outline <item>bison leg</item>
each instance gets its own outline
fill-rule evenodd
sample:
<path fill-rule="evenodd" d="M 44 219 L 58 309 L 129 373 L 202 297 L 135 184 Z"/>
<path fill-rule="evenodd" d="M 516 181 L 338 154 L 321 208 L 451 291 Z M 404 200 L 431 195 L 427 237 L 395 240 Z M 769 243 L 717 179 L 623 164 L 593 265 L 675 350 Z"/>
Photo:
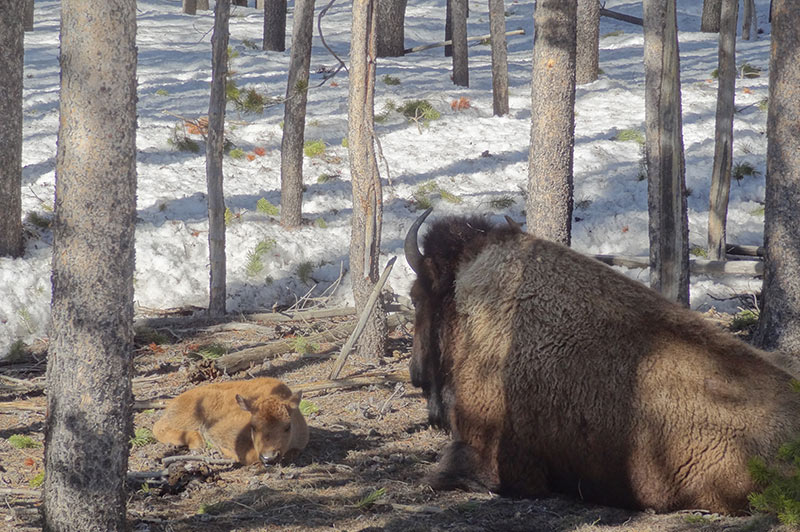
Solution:
<path fill-rule="evenodd" d="M 186 446 L 192 449 L 205 448 L 205 441 L 202 435 L 197 430 L 184 430 L 167 428 L 165 425 L 157 422 L 153 430 L 154 436 L 161 442 L 178 446 Z"/>
<path fill-rule="evenodd" d="M 436 490 L 447 490 L 460 489 L 468 491 L 499 491 L 500 485 L 496 470 L 487 460 L 482 459 L 476 450 L 465 442 L 453 441 L 445 448 L 435 469 L 425 477 L 425 482 Z"/>

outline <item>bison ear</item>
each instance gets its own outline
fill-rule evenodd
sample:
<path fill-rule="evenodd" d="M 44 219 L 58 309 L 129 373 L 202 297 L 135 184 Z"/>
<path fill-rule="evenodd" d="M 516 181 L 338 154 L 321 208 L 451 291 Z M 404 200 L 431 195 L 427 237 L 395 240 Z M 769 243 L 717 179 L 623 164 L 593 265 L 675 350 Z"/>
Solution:
<path fill-rule="evenodd" d="M 246 399 L 241 396 L 242 395 L 237 394 L 235 397 L 237 402 L 241 409 L 247 411 L 251 411 L 251 406 Z"/>
<path fill-rule="evenodd" d="M 290 407 L 295 409 L 298 408 L 302 398 L 302 393 L 303 392 L 299 391 L 291 395 L 289 399 L 288 404 Z"/>

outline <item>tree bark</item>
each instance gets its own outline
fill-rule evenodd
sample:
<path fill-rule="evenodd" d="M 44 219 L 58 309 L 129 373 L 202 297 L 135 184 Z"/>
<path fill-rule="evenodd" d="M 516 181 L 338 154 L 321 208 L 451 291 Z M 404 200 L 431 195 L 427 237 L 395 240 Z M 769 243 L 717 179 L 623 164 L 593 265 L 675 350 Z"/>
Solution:
<path fill-rule="evenodd" d="M 751 30 L 756 32 L 756 20 L 757 22 L 756 10 L 754 0 L 743 0 L 742 34 L 742 40 L 750 40 L 751 34 Z"/>
<path fill-rule="evenodd" d="M 701 18 L 701 32 L 720 32 L 720 22 L 721 6 L 722 0 L 703 0 L 703 8 Z"/>
<path fill-rule="evenodd" d="M 266 51 L 277 51 L 281 52 L 285 51 L 286 20 L 287 0 L 265 0 L 264 5 L 264 20 L 262 49 Z"/>
<path fill-rule="evenodd" d="M 533 61 L 531 136 L 528 173 L 529 179 L 526 209 L 529 232 L 569 246 L 571 238 L 571 221 L 573 205 L 573 166 L 576 36 L 576 22 L 577 0 L 538 0 L 534 16 L 535 30 Z"/>
<path fill-rule="evenodd" d="M 445 34 L 444 41 L 450 41 L 450 44 L 444 46 L 444 53 L 445 57 L 452 57 L 453 52 L 452 49 L 452 4 L 453 0 L 445 0 L 446 7 L 445 26 Z"/>
<path fill-rule="evenodd" d="M 581 85 L 595 81 L 599 75 L 599 41 L 600 3 L 596 0 L 578 0 L 577 17 L 576 62 L 576 84 Z"/>
<path fill-rule="evenodd" d="M 47 418 L 45 429 L 44 531 L 126 530 L 126 497 L 125 482 L 132 425 L 132 390 L 134 231 L 136 216 L 136 4 L 134 0 L 61 0 L 61 54 L 60 125 L 58 138 L 52 284 L 52 323 L 47 364 Z"/>
<path fill-rule="evenodd" d="M 669 299 L 688 305 L 689 300 L 688 245 L 688 223 L 685 190 L 685 173 L 683 149 L 678 47 L 675 0 L 644 0 L 644 6 L 645 66 L 646 156 L 648 179 L 648 197 L 650 252 L 650 286 Z"/>
<path fill-rule="evenodd" d="M 227 53 L 229 34 L 230 0 L 216 0 L 214 30 L 212 37 L 212 79 L 210 95 L 208 135 L 206 148 L 207 199 L 208 203 L 210 279 L 209 302 L 208 312 L 210 316 L 223 316 L 226 311 L 226 298 L 225 207 L 223 185 L 224 124 L 226 99 Z"/>
<path fill-rule="evenodd" d="M 407 0 L 378 0 L 378 9 L 377 22 L 378 26 L 377 35 L 377 45 L 378 57 L 395 57 L 404 55 L 404 23 Z"/>
<path fill-rule="evenodd" d="M 195 15 L 197 8 L 197 0 L 183 0 L 183 13 L 191 15 Z"/>
<path fill-rule="evenodd" d="M 507 47 L 505 33 L 505 13 L 503 0 L 489 0 L 489 11 L 492 57 L 493 107 L 493 115 L 502 116 L 509 112 Z"/>
<path fill-rule="evenodd" d="M 452 8 L 453 57 L 453 81 L 455 85 L 469 87 L 468 55 L 467 38 L 467 0 L 451 0 Z"/>
<path fill-rule="evenodd" d="M 800 123 L 800 13 L 795 2 L 788 0 L 773 0 L 772 13 L 769 100 L 767 123 L 767 158 L 765 210 L 765 272 L 762 291 L 764 300 L 755 342 L 767 349 L 779 349 L 797 355 L 800 351 L 800 230 L 797 220 L 797 210 L 800 203 L 800 138 L 797 128 Z"/>
<path fill-rule="evenodd" d="M 292 48 L 286 94 L 283 135 L 281 149 L 281 222 L 284 227 L 297 227 L 302 221 L 304 126 L 305 122 L 314 15 L 314 0 L 295 0 L 294 19 L 292 34 Z"/>
<path fill-rule="evenodd" d="M 376 27 L 376 0 L 353 0 L 351 43 L 351 57 L 349 97 L 348 144 L 353 195 L 353 214 L 351 224 L 350 271 L 357 313 L 362 313 L 373 287 L 379 278 L 379 261 L 382 220 L 382 191 L 374 144 L 374 97 L 377 48 Z M 380 297 L 358 345 L 358 356 L 375 361 L 384 353 L 387 332 L 386 313 L 383 301 Z"/>
<path fill-rule="evenodd" d="M 198 10 L 208 10 L 210 9 L 209 4 L 209 0 L 196 0 L 196 5 Z"/>
<path fill-rule="evenodd" d="M 3 214 L 0 218 L 0 256 L 19 257 L 23 252 L 22 225 L 21 217 L 22 135 L 23 61 L 24 54 L 23 17 L 17 1 L 10 0 L 0 0 L 0 95 L 0 156 L 0 210 Z"/>
<path fill-rule="evenodd" d="M 723 0 L 721 8 L 718 60 L 718 95 L 716 112 L 715 145 L 710 194 L 708 237 L 708 252 L 710 260 L 725 260 L 726 252 L 726 224 L 731 178 L 735 81 L 736 77 L 735 49 L 738 0 Z"/>
<path fill-rule="evenodd" d="M 24 32 L 33 31 L 34 27 L 34 0 L 24 0 Z"/>

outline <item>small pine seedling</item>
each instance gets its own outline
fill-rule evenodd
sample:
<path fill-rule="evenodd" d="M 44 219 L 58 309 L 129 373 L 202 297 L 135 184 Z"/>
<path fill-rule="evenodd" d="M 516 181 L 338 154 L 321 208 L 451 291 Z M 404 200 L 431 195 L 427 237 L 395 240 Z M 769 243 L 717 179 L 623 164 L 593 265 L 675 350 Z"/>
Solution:
<path fill-rule="evenodd" d="M 245 154 L 245 152 L 240 148 L 234 148 L 229 151 L 228 154 L 231 158 L 239 160 L 240 159 L 244 158 Z"/>
<path fill-rule="evenodd" d="M 759 312 L 751 309 L 743 309 L 735 315 L 731 324 L 731 330 L 735 332 L 748 329 L 758 323 L 759 319 Z"/>
<path fill-rule="evenodd" d="M 166 142 L 174 149 L 178 151 L 197 153 L 201 150 L 198 143 L 189 137 L 181 130 L 180 126 L 176 126 L 173 130 L 172 136 Z"/>
<path fill-rule="evenodd" d="M 439 119 L 441 116 L 440 112 L 434 108 L 432 104 L 426 100 L 413 100 L 406 103 L 396 110 L 402 114 L 409 120 L 422 120 L 426 123 L 430 121 Z"/>
<path fill-rule="evenodd" d="M 783 445 L 779 450 L 777 458 L 783 463 L 783 467 L 775 468 L 769 467 L 761 457 L 753 457 L 748 463 L 748 468 L 752 478 L 760 491 L 753 492 L 748 495 L 748 499 L 752 508 L 756 511 L 775 514 L 782 523 L 790 527 L 797 527 L 800 523 L 800 440 L 794 440 Z"/>
<path fill-rule="evenodd" d="M 37 448 L 42 445 L 37 441 L 32 439 L 31 437 L 19 434 L 15 434 L 10 436 L 9 436 L 7 440 L 12 447 L 19 449 L 26 449 Z"/>
<path fill-rule="evenodd" d="M 732 170 L 732 177 L 739 183 L 744 177 L 749 176 L 758 177 L 760 173 L 753 165 L 745 161 L 734 163 Z"/>
<path fill-rule="evenodd" d="M 209 344 L 199 348 L 199 349 L 191 354 L 195 355 L 195 356 L 204 360 L 214 360 L 219 358 L 228 353 L 228 349 L 220 344 Z"/>
<path fill-rule="evenodd" d="M 145 446 L 149 444 L 156 443 L 157 441 L 152 432 L 148 429 L 144 427 L 135 428 L 134 435 L 130 440 L 130 444 L 135 447 L 141 447 Z"/>
<path fill-rule="evenodd" d="M 299 264 L 297 268 L 297 273 L 298 277 L 303 283 L 308 284 L 311 279 L 311 275 L 313 272 L 314 266 L 311 261 L 304 261 Z"/>
<path fill-rule="evenodd" d="M 399 78 L 387 74 L 382 78 L 384 83 L 388 86 L 395 86 L 400 84 L 401 82 Z"/>
<path fill-rule="evenodd" d="M 640 145 L 645 145 L 645 139 L 644 135 L 641 131 L 634 129 L 623 129 L 616 134 L 611 140 L 627 142 L 630 141 L 635 142 Z"/>
<path fill-rule="evenodd" d="M 234 215 L 230 208 L 226 207 L 224 214 L 224 222 L 226 226 L 230 225 L 233 221 L 234 217 Z"/>
<path fill-rule="evenodd" d="M 252 251 L 248 253 L 246 267 L 245 267 L 247 276 L 251 277 L 255 277 L 263 271 L 264 267 L 263 263 L 259 254 Z"/>
<path fill-rule="evenodd" d="M 694 256 L 703 258 L 707 258 L 708 257 L 708 253 L 706 249 L 701 246 L 699 246 L 695 245 L 690 248 L 689 253 Z"/>
<path fill-rule="evenodd" d="M 303 151 L 308 158 L 318 157 L 324 154 L 326 148 L 325 143 L 321 140 L 314 140 L 310 141 L 305 141 Z"/>
<path fill-rule="evenodd" d="M 315 220 L 315 225 L 320 228 L 324 229 L 328 227 L 328 225 L 324 219 L 325 218 L 319 217 Z"/>
<path fill-rule="evenodd" d="M 315 413 L 319 412 L 319 407 L 312 402 L 306 399 L 302 399 L 300 402 L 299 407 L 300 412 L 305 416 L 308 416 Z"/>
<path fill-rule="evenodd" d="M 292 343 L 292 349 L 297 353 L 303 355 L 316 352 L 319 350 L 320 346 L 315 342 L 310 342 L 305 336 L 299 335 L 295 337 Z"/>
<path fill-rule="evenodd" d="M 167 90 L 162 88 L 163 89 L 160 89 L 156 90 L 155 94 L 161 96 L 166 96 L 170 93 Z"/>
<path fill-rule="evenodd" d="M 44 471 L 42 471 L 29 480 L 29 487 L 33 488 L 33 489 L 41 487 L 44 481 L 44 477 L 45 475 Z"/>
<path fill-rule="evenodd" d="M 380 488 L 371 492 L 365 496 L 356 503 L 357 508 L 362 510 L 366 510 L 370 508 L 380 499 L 384 496 L 386 492 L 386 488 Z"/>
<path fill-rule="evenodd" d="M 33 210 L 26 215 L 25 221 L 41 229 L 49 229 L 52 224 L 52 219 L 46 216 L 43 216 Z"/>
<path fill-rule="evenodd" d="M 279 208 L 268 201 L 264 198 L 260 198 L 257 202 L 256 207 L 257 212 L 270 216 L 279 216 Z"/>

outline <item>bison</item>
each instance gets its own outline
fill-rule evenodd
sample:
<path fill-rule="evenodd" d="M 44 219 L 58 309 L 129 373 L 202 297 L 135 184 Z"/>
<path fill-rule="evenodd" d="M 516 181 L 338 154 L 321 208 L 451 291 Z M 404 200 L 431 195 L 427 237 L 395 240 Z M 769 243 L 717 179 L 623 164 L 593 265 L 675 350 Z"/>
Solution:
<path fill-rule="evenodd" d="M 206 440 L 218 447 L 224 455 L 246 465 L 260 462 L 266 465 L 274 464 L 284 457 L 296 455 L 306 446 L 309 436 L 307 424 L 299 408 L 301 393 L 294 393 L 283 383 L 277 379 L 264 377 L 250 380 L 233 381 L 203 385 L 187 391 L 170 401 L 163 416 L 155 423 L 153 430 L 155 437 L 161 442 L 176 445 L 184 445 L 190 448 L 204 448 Z"/>
<path fill-rule="evenodd" d="M 406 259 L 417 276 L 410 293 L 415 306 L 415 329 L 410 367 L 412 383 L 424 391 L 431 424 L 449 429 L 453 437 L 427 480 L 435 489 L 487 489 L 514 496 L 540 496 L 556 492 L 607 505 L 663 511 L 701 507 L 714 512 L 737 513 L 747 509 L 747 494 L 755 489 L 746 464 L 755 456 L 773 460 L 781 444 L 800 434 L 800 394 L 791 391 L 792 374 L 777 365 L 778 356 L 756 349 L 717 328 L 692 311 L 678 305 L 599 262 L 560 245 L 523 232 L 517 224 L 495 226 L 480 217 L 448 217 L 435 222 L 425 236 L 421 254 L 416 235 L 429 210 L 414 222 L 405 239 Z"/>

